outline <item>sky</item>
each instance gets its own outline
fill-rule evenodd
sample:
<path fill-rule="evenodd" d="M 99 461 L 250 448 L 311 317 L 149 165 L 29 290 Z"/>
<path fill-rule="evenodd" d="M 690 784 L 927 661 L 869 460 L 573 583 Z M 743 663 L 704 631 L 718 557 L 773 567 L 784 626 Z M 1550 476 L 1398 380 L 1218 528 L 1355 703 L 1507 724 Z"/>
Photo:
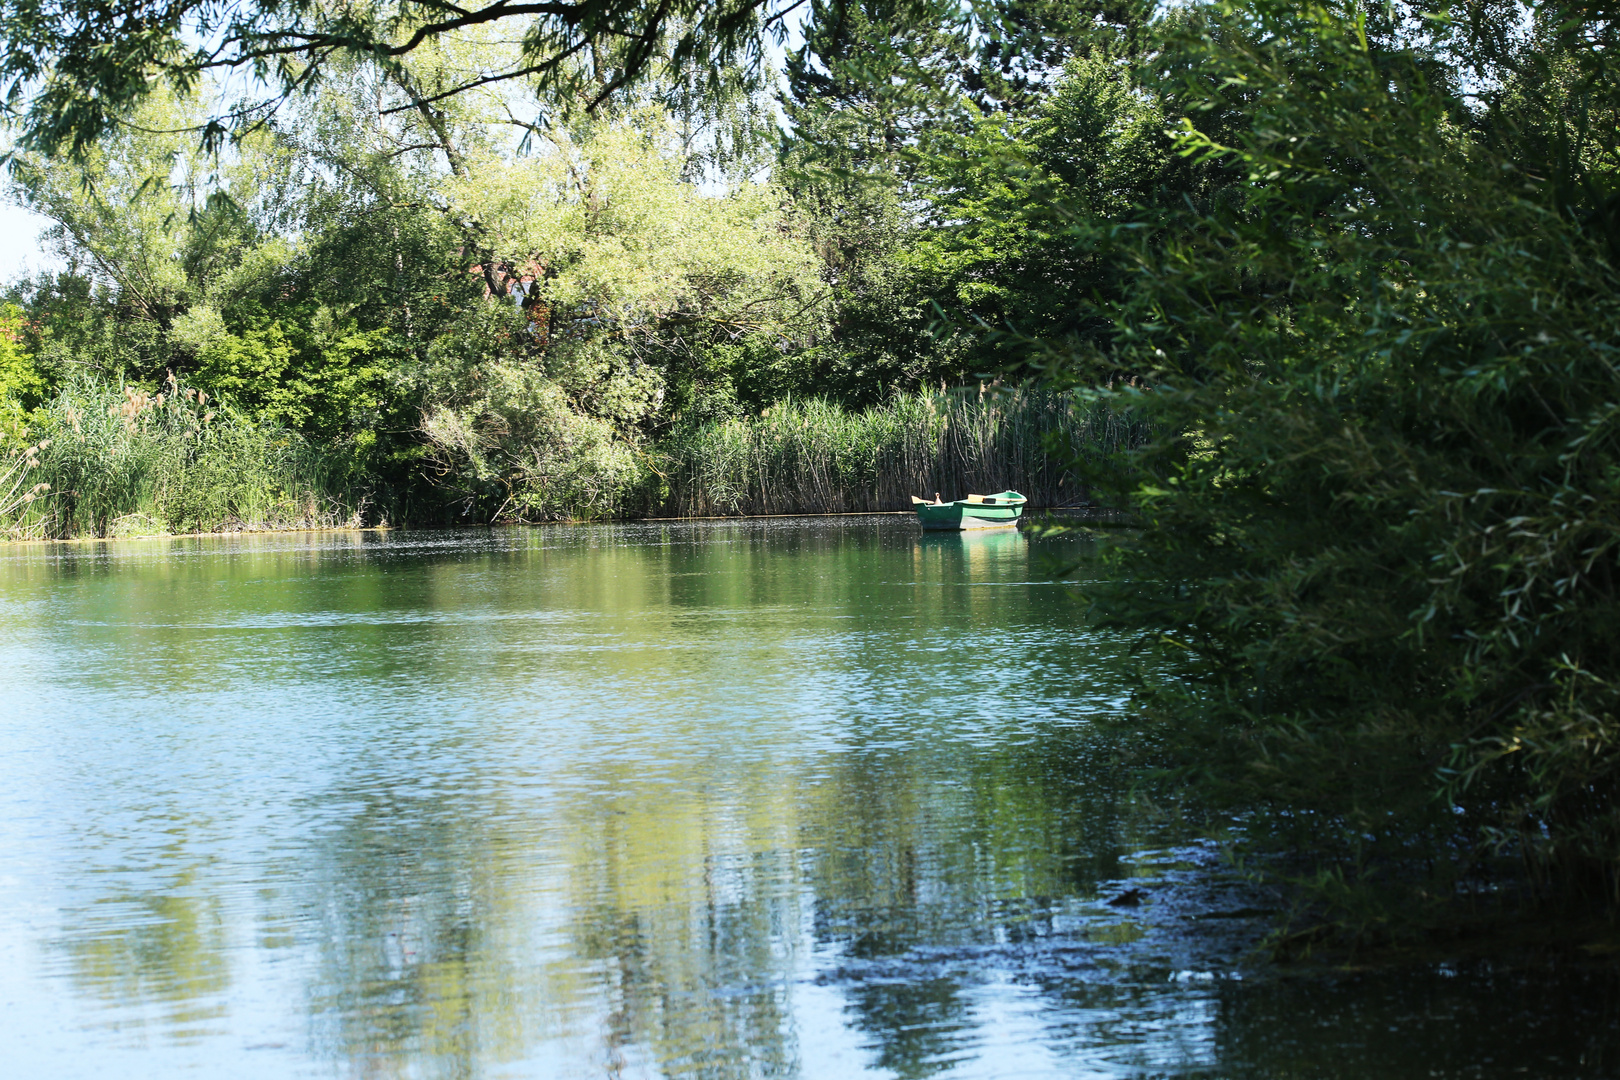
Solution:
<path fill-rule="evenodd" d="M 0 202 L 0 288 L 26 273 L 33 273 L 59 264 L 59 259 L 42 251 L 37 235 L 49 224 L 45 219 L 16 206 Z"/>

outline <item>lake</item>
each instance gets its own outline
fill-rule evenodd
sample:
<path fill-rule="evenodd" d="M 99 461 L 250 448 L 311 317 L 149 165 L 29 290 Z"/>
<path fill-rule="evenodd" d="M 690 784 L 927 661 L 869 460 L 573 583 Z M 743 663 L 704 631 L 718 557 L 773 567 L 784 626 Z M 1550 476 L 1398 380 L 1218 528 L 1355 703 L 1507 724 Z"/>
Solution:
<path fill-rule="evenodd" d="M 1083 630 L 1071 588 L 1051 576 L 1068 549 L 1015 532 L 923 536 L 903 517 L 609 525 L 453 532 L 282 534 L 0 547 L 0 1035 L 7 1077 L 697 1077 L 708 1078 L 1443 1077 L 1620 1076 L 1620 983 L 1613 963 L 1462 962 L 1309 972 L 1255 959 L 1274 898 L 1225 868 L 1216 845 L 1178 821 L 1175 792 L 1133 788 L 1094 722 L 1123 710 L 1130 658 L 1122 644 Z"/>

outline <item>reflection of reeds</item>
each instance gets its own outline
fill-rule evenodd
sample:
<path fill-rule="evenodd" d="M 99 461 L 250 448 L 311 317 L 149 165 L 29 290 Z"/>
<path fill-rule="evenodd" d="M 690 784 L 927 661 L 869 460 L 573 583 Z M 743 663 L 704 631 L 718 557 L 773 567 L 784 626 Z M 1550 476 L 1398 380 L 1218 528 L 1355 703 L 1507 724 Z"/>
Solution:
<path fill-rule="evenodd" d="M 1031 388 L 978 395 L 922 391 L 861 412 L 850 412 L 821 399 L 779 404 L 759 418 L 713 423 L 678 434 L 661 448 L 661 466 L 669 491 L 663 512 L 689 516 L 744 514 L 860 512 L 909 509 L 910 496 L 1018 489 L 1036 506 L 1068 505 L 1088 497 L 1074 466 L 1079 459 L 1094 459 L 1139 442 L 1147 432 L 1142 422 L 1089 404 L 1073 395 Z"/>
<path fill-rule="evenodd" d="M 14 535 L 67 536 L 332 526 L 351 516 L 330 493 L 322 455 L 294 433 L 253 421 L 174 381 L 159 395 L 87 381 L 68 388 L 43 410 L 43 427 L 52 436 L 0 475 L 0 492 L 19 469 L 35 483 L 48 485 L 49 498 L 0 499 L 0 529 Z"/>

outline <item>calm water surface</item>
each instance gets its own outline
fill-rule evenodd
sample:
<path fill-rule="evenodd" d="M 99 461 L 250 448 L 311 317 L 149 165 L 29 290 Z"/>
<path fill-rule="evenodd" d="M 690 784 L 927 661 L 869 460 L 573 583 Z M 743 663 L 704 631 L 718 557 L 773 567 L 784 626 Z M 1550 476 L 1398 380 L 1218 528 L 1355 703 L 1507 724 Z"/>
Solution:
<path fill-rule="evenodd" d="M 1614 969 L 1468 966 L 1301 977 L 1242 961 L 1265 920 L 1242 915 L 1255 898 L 1224 878 L 1206 845 L 1168 832 L 1127 791 L 1089 722 L 1121 706 L 1120 648 L 1076 630 L 1075 605 L 1020 533 L 920 538 L 903 518 L 541 529 L 447 534 L 326 534 L 0 547 L 0 1072 L 9 1077 L 1099 1077 L 1620 1076 Z"/>

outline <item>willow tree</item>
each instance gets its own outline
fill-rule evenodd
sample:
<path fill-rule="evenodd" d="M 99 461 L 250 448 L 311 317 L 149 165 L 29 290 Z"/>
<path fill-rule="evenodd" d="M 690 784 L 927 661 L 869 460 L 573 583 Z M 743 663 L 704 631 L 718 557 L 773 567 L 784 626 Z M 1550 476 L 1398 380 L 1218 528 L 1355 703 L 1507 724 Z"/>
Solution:
<path fill-rule="evenodd" d="M 415 54 L 445 37 L 490 28 L 518 46 L 494 63 L 465 68 L 455 83 L 437 90 L 428 105 L 493 84 L 539 81 L 553 97 L 595 106 L 661 65 L 682 72 L 758 64 L 766 27 L 779 25 L 789 5 L 772 5 L 770 0 L 506 0 L 461 6 L 429 0 L 373 0 L 335 5 L 313 0 L 254 0 L 226 5 L 204 0 L 109 5 L 89 0 L 44 5 L 35 0 L 8 0 L 0 6 L 0 33 L 8 47 L 0 69 L 10 107 L 22 117 L 26 150 L 79 155 L 156 89 L 186 92 L 233 78 L 240 93 L 218 101 L 200 128 L 210 146 L 263 122 L 287 99 L 315 91 L 333 70 L 361 59 L 391 71 L 404 69 Z"/>
<path fill-rule="evenodd" d="M 821 317 L 816 262 L 779 190 L 747 183 L 722 196 L 704 194 L 683 179 L 679 134 L 661 113 L 649 112 L 571 134 L 555 130 L 545 152 L 519 157 L 490 154 L 439 187 L 453 214 L 475 226 L 502 269 L 502 289 L 463 317 L 464 329 L 441 337 L 424 380 L 432 387 L 424 427 L 443 471 L 479 500 L 501 493 L 496 512 L 524 517 L 566 516 L 618 510 L 645 474 L 637 448 L 648 424 L 663 408 L 670 376 L 715 341 L 753 340 L 784 351 L 802 343 Z"/>

